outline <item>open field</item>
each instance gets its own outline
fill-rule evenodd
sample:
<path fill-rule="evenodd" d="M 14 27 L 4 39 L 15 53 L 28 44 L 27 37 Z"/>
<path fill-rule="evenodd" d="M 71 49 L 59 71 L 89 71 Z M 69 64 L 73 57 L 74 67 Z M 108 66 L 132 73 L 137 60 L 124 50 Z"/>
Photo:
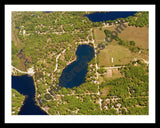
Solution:
<path fill-rule="evenodd" d="M 109 45 L 104 48 L 106 49 L 101 50 L 99 54 L 98 53 L 99 62 L 99 66 L 109 66 L 120 65 L 124 65 L 135 59 L 133 58 L 138 58 L 136 59 L 142 58 L 148 61 L 148 52 L 147 50 L 149 45 L 148 44 L 148 28 L 147 26 L 143 27 L 142 28 L 133 26 L 128 26 L 126 23 L 127 27 L 120 33 L 118 33 L 118 35 L 122 40 L 135 41 L 136 43 L 135 45 L 138 47 L 142 48 L 142 54 L 136 53 L 131 52 L 127 47 L 119 45 L 118 43 L 119 42 L 114 40 L 108 44 Z M 104 30 L 106 29 L 112 31 L 116 31 L 115 29 L 118 25 L 114 26 L 101 28 L 103 29 L 101 30 L 98 28 L 94 28 L 95 36 L 95 43 L 98 44 L 101 42 L 103 42 L 105 38 Z M 111 58 L 113 58 L 113 63 L 111 62 Z"/>
<path fill-rule="evenodd" d="M 18 38 L 17 33 L 19 33 L 19 29 L 17 28 L 16 28 L 15 24 L 15 20 L 16 20 L 18 19 L 14 18 L 16 14 L 16 12 L 12 12 L 12 41 L 14 41 L 16 48 L 17 46 L 20 50 L 24 45 L 24 43 Z"/>
<path fill-rule="evenodd" d="M 111 69 L 112 73 L 112 77 L 108 76 L 108 74 L 104 74 L 104 78 L 105 80 L 114 79 L 118 78 L 123 77 L 123 76 L 118 69 Z M 108 70 L 107 69 L 107 71 L 108 71 Z"/>
<path fill-rule="evenodd" d="M 149 37 L 148 32 L 148 28 L 146 26 L 141 28 L 137 28 L 134 26 L 129 26 L 131 27 L 127 27 L 124 31 L 124 32 L 119 34 L 119 37 L 125 40 L 127 40 L 132 41 L 132 40 L 136 42 L 136 46 L 140 47 L 141 48 L 147 49 L 149 48 L 148 37 Z"/>
<path fill-rule="evenodd" d="M 109 45 L 105 48 L 106 49 L 101 50 L 99 54 L 98 53 L 99 62 L 99 66 L 103 66 L 107 67 L 117 65 L 123 65 L 129 63 L 132 59 L 133 61 L 134 57 L 130 50 L 127 48 L 123 46 L 121 46 L 117 44 L 111 44 Z M 111 58 L 113 58 L 113 62 L 112 64 Z"/>
<path fill-rule="evenodd" d="M 95 42 L 96 44 L 102 41 L 104 41 L 105 37 L 104 29 L 100 30 L 98 29 L 100 28 L 94 28 L 95 38 Z"/>
<path fill-rule="evenodd" d="M 110 84 L 109 86 L 106 87 L 101 90 L 101 95 L 102 93 L 101 97 L 106 97 L 108 95 L 109 91 L 109 90 L 113 88 Z"/>
<path fill-rule="evenodd" d="M 103 66 L 107 67 L 119 65 L 123 65 L 127 64 L 131 61 L 134 61 L 134 58 L 139 59 L 143 59 L 147 61 L 148 61 L 149 56 L 147 54 L 143 54 L 135 53 L 131 52 L 128 48 L 117 44 L 117 41 L 113 41 L 112 43 L 105 47 L 105 49 L 101 50 L 97 57 L 98 57 L 99 61 L 98 67 L 99 66 Z M 112 64 L 112 59 L 110 58 L 113 58 L 113 62 Z"/>
<path fill-rule="evenodd" d="M 149 45 L 148 40 L 149 42 L 148 38 L 149 34 L 148 31 L 149 31 L 147 26 L 143 27 L 142 28 L 133 26 L 129 26 L 126 24 L 127 27 L 125 28 L 123 26 L 121 27 L 125 29 L 123 30 L 121 30 L 121 33 L 119 33 L 117 32 L 119 37 L 123 40 L 134 41 L 136 42 L 136 46 L 140 47 L 141 48 L 148 49 Z M 99 28 L 96 28 L 94 29 L 95 33 L 95 40 L 97 43 L 103 41 L 104 41 L 105 37 L 104 30 L 106 29 L 112 31 L 116 31 L 115 28 L 118 28 L 116 27 L 120 25 L 115 25 L 117 26 L 105 27 L 101 29 L 103 30 L 99 30 Z"/>
<path fill-rule="evenodd" d="M 99 81 L 100 83 L 107 80 L 112 80 L 117 78 L 124 77 L 124 75 L 122 75 L 118 69 L 107 69 L 109 70 L 105 70 L 108 72 L 104 73 L 104 76 L 100 76 L 99 74 Z"/>

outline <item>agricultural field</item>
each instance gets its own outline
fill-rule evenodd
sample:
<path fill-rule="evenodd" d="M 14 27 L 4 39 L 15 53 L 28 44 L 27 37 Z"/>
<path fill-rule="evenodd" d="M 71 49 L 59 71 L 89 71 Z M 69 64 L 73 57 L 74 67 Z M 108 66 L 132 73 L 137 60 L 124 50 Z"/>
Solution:
<path fill-rule="evenodd" d="M 132 60 L 133 60 L 134 57 L 129 49 L 126 48 L 117 44 L 111 44 L 110 46 L 110 44 L 98 54 L 99 62 L 99 66 L 104 66 L 108 67 L 116 65 L 124 65 L 128 63 Z M 112 64 L 111 58 L 113 58 L 113 62 Z"/>
<path fill-rule="evenodd" d="M 122 30 L 120 34 L 119 32 L 118 35 L 121 39 L 130 41 L 134 41 L 136 42 L 136 46 L 140 47 L 141 48 L 148 49 L 149 44 L 148 41 L 149 40 L 148 37 L 149 37 L 148 34 L 149 29 L 148 26 L 140 27 L 132 26 L 128 26 L 128 25 L 126 22 L 125 24 L 127 27 Z M 120 25 L 115 25 L 115 26 L 104 28 L 102 29 L 106 29 L 112 31 L 116 31 L 115 28 Z"/>
<path fill-rule="evenodd" d="M 128 48 L 118 44 L 118 41 L 113 40 L 112 42 L 108 43 L 108 44 L 103 50 L 102 49 L 98 55 L 99 61 L 99 66 L 109 66 L 120 65 L 124 65 L 135 59 L 133 58 L 142 58 L 148 61 L 148 27 L 146 26 L 142 27 L 128 26 L 126 23 L 127 27 L 120 33 L 118 33 L 118 37 L 123 40 L 132 41 L 136 42 L 135 43 L 135 46 L 140 48 L 139 52 L 135 53 L 136 52 L 131 52 Z M 111 31 L 115 31 L 115 28 L 119 25 L 114 25 L 116 26 L 103 27 L 101 31 L 98 27 L 94 29 L 95 33 L 95 41 L 97 45 L 105 40 L 105 35 L 104 30 L 106 29 Z M 111 62 L 111 58 L 113 58 L 113 63 Z"/>

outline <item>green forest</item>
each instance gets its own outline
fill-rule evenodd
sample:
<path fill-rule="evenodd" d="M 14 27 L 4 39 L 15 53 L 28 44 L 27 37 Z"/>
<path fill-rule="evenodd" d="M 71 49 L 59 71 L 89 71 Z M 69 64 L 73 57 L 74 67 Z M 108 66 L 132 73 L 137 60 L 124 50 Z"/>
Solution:
<path fill-rule="evenodd" d="M 21 107 L 22 106 L 25 99 L 25 96 L 24 96 L 18 92 L 14 89 L 12 89 L 12 115 L 18 115 L 18 113 Z"/>
<path fill-rule="evenodd" d="M 121 104 L 121 109 L 124 109 L 125 107 L 125 114 L 133 114 L 144 115 L 148 114 L 148 93 L 149 89 L 148 80 L 148 72 L 147 65 L 141 64 L 139 62 L 138 66 L 134 66 L 134 63 L 136 62 L 133 62 L 120 69 L 121 73 L 125 75 L 125 77 L 107 81 L 102 83 L 100 87 L 101 93 L 102 91 L 102 99 L 108 99 L 111 101 L 111 98 L 115 96 L 116 96 L 115 99 L 117 99 L 116 104 L 115 102 L 110 102 L 107 104 L 110 109 L 112 105 L 113 106 L 114 106 L 118 104 Z M 109 93 L 107 95 L 103 94 L 104 93 L 104 89 L 107 89 L 105 88 L 109 89 Z M 103 104 L 106 105 L 105 101 Z M 134 108 L 134 109 L 131 108 L 135 107 Z M 124 114 L 123 112 L 122 114 Z"/>
<path fill-rule="evenodd" d="M 94 38 L 94 27 L 102 27 L 104 23 L 100 22 L 93 23 L 86 17 L 84 17 L 85 12 L 54 12 L 50 13 L 40 12 L 31 12 L 12 12 L 12 61 L 12 65 L 21 70 L 24 71 L 33 66 L 35 73 L 33 77 L 36 90 L 36 97 L 37 104 L 47 111 L 50 115 L 148 115 L 148 88 L 148 66 L 139 60 L 131 62 L 123 67 L 119 69 L 123 77 L 118 78 L 111 80 L 107 80 L 100 83 L 97 82 L 97 74 L 103 75 L 107 71 L 102 67 L 96 69 L 96 65 L 98 62 L 97 58 L 94 58 L 89 62 L 87 72 L 84 83 L 77 87 L 70 88 L 60 87 L 59 84 L 59 78 L 64 68 L 76 59 L 75 53 L 78 46 L 83 42 L 88 41 L 88 44 L 95 48 L 95 46 L 91 43 Z M 137 27 L 143 27 L 144 25 L 148 25 L 148 12 L 139 12 L 132 16 L 122 20 L 126 20 L 130 25 L 134 25 Z M 12 111 L 16 112 L 13 114 L 18 114 L 18 111 L 23 102 L 24 98 L 13 89 L 14 97 L 12 95 Z M 135 46 L 136 42 L 122 40 L 116 36 L 115 40 L 119 42 L 118 44 L 129 48 L 132 52 L 136 52 L 140 50 L 139 48 Z M 109 44 L 104 42 L 96 46 L 101 50 Z M 25 57 L 23 59 L 17 54 L 23 49 L 22 55 Z M 104 33 L 108 36 L 111 32 L 105 29 Z M 31 62 L 25 65 L 25 59 Z M 106 21 L 110 24 L 115 21 Z M 138 62 L 137 66 L 133 65 Z"/>
<path fill-rule="evenodd" d="M 51 114 L 70 115 L 148 115 L 148 105 L 149 107 L 148 100 L 148 69 L 147 65 L 141 62 L 137 61 L 138 62 L 138 66 L 134 66 L 135 61 L 131 63 L 120 69 L 119 69 L 124 76 L 124 77 L 112 80 L 108 80 L 104 82 L 99 85 L 100 89 L 100 94 L 102 95 L 97 95 L 98 90 L 98 86 L 97 84 L 85 83 L 77 87 L 71 88 L 73 89 L 67 88 L 61 88 L 53 86 L 51 87 L 52 96 L 49 96 L 49 94 L 43 96 L 38 99 L 40 102 L 40 99 L 44 102 L 40 104 L 43 106 L 48 106 L 49 108 L 48 112 Z M 103 99 L 102 100 L 102 111 L 99 104 L 99 98 Z M 104 93 L 104 90 L 109 90 L 108 94 Z M 110 102 L 108 103 L 105 101 L 109 100 Z M 105 109 L 106 107 L 107 105 L 107 109 Z"/>

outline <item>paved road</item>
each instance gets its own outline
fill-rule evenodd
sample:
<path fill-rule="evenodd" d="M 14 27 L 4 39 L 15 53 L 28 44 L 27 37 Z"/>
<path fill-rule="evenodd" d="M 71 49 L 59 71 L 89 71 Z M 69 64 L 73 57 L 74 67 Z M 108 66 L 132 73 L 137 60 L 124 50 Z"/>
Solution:
<path fill-rule="evenodd" d="M 21 73 L 28 74 L 32 76 L 35 72 L 34 73 L 34 68 L 33 67 L 28 69 L 28 72 L 26 72 L 22 71 L 11 65 L 11 72 L 13 72 L 13 68 L 14 69 L 19 72 Z"/>
<path fill-rule="evenodd" d="M 18 72 L 27 74 L 29 72 L 25 72 L 18 69 L 11 65 L 12 71 L 13 73 L 13 69 L 17 70 Z"/>
<path fill-rule="evenodd" d="M 126 67 L 124 66 L 116 66 L 114 67 L 102 67 L 105 69 L 115 69 L 123 67 Z"/>

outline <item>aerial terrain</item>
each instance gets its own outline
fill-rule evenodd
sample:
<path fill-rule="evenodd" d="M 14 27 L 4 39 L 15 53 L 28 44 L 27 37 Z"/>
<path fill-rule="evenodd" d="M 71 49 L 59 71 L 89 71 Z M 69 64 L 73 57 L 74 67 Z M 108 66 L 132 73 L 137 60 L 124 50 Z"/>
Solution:
<path fill-rule="evenodd" d="M 18 113 L 25 113 L 27 108 L 25 105 L 25 100 L 33 98 L 37 107 L 49 115 L 149 115 L 149 42 L 148 37 L 149 33 L 149 16 L 148 12 L 137 12 L 133 15 L 122 18 L 103 21 L 92 21 L 88 15 L 96 13 L 83 11 L 79 12 L 67 12 L 63 11 L 59 12 L 18 11 L 13 11 L 11 24 L 12 26 L 12 39 L 11 43 L 12 49 L 12 75 L 19 78 L 26 74 L 29 74 L 23 78 L 24 80 L 28 77 L 34 87 L 30 87 L 20 88 L 20 84 L 12 88 L 12 115 L 18 115 Z M 109 12 L 95 12 L 98 13 L 111 13 Z M 22 107 L 25 112 L 20 112 Z M 113 40 L 107 42 L 107 38 Z"/>

